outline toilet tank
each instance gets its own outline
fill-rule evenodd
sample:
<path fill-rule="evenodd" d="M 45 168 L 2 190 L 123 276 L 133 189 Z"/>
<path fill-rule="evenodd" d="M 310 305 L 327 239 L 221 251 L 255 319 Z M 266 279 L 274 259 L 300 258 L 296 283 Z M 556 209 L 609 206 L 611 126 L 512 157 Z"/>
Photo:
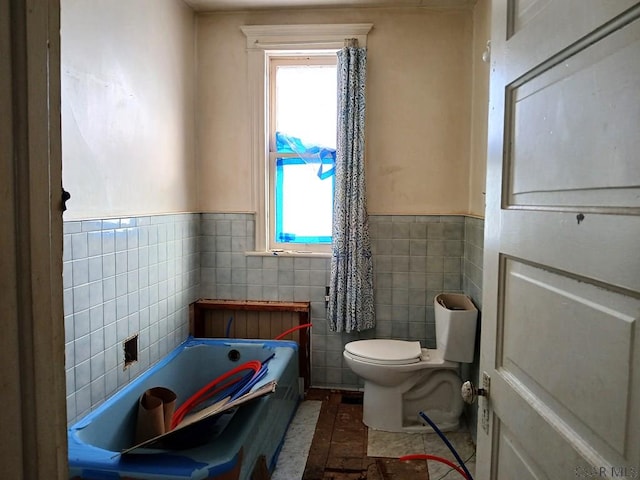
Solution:
<path fill-rule="evenodd" d="M 442 351 L 445 360 L 467 363 L 473 362 L 478 311 L 469 297 L 463 294 L 438 294 L 434 300 L 437 348 Z"/>

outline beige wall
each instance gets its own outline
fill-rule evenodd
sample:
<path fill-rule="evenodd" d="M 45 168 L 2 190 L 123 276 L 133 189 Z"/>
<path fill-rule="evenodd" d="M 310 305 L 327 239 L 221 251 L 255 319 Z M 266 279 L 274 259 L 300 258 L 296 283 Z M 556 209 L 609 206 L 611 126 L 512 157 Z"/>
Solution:
<path fill-rule="evenodd" d="M 64 220 L 191 211 L 197 211 L 195 152 L 194 73 L 194 50 L 195 22 L 193 12 L 179 0 L 62 0 L 62 135 L 64 187 L 72 194 Z"/>
<path fill-rule="evenodd" d="M 239 26 L 252 24 L 373 22 L 369 40 L 367 136 L 368 209 L 373 214 L 401 214 L 484 213 L 484 186 L 488 68 L 480 58 L 488 37 L 490 0 L 479 0 L 475 10 L 379 9 L 336 9 L 214 14 L 197 16 L 178 0 L 140 0 L 133 2 L 62 0 L 62 74 L 63 182 L 72 195 L 65 220 L 188 211 L 243 212 L 252 210 L 251 142 L 245 40 Z M 197 95 L 194 74 L 197 62 Z M 200 150 L 196 165 L 195 150 Z"/>
<path fill-rule="evenodd" d="M 239 27 L 243 25 L 265 24 L 346 23 L 372 22 L 374 26 L 368 41 L 367 132 L 367 167 L 368 209 L 371 214 L 425 214 L 468 213 L 469 199 L 472 62 L 473 12 L 469 10 L 438 11 L 417 8 L 373 9 L 337 9 L 213 14 L 197 16 L 199 199 L 201 212 L 251 212 L 251 145 L 245 38 Z"/>
<path fill-rule="evenodd" d="M 473 23 L 474 27 L 472 52 L 473 72 L 471 134 L 470 166 L 469 181 L 469 214 L 484 217 L 485 205 L 485 195 L 487 140 L 489 89 L 489 81 L 490 65 L 482 60 L 482 55 L 486 48 L 491 32 L 491 0 L 478 0 L 474 10 Z"/>

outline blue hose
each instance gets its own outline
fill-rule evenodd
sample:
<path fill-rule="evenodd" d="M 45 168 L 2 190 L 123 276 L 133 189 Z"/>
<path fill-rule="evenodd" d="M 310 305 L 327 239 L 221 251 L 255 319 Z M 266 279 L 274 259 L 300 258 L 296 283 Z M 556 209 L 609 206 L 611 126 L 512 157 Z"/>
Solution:
<path fill-rule="evenodd" d="M 262 362 L 262 365 L 258 372 L 256 372 L 248 382 L 244 384 L 235 392 L 231 398 L 232 401 L 238 398 L 248 392 L 267 374 L 268 368 L 267 364 L 273 357 L 274 359 L 275 354 L 271 354 L 269 357 Z"/>
<path fill-rule="evenodd" d="M 233 397 L 236 393 L 238 391 L 252 381 L 255 375 L 254 372 L 249 372 L 241 377 L 237 383 L 230 385 L 216 394 L 216 395 L 202 402 L 202 404 L 196 406 L 193 411 L 198 411 L 208 407 L 214 404 L 227 397 Z"/>
<path fill-rule="evenodd" d="M 455 449 L 446 437 L 440 430 L 437 426 L 424 412 L 420 411 L 419 414 L 421 418 L 429 424 L 440 437 L 452 453 L 467 476 L 469 480 L 473 480 L 473 478 L 466 466 L 464 462 L 459 455 Z"/>
<path fill-rule="evenodd" d="M 229 338 L 230 330 L 233 320 L 233 316 L 230 316 L 226 326 L 225 337 L 228 338 Z"/>

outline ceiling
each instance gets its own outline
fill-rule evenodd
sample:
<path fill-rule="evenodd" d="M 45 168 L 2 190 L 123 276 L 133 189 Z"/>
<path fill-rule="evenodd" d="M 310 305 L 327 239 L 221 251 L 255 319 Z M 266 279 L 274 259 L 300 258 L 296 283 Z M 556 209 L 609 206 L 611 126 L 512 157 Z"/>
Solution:
<path fill-rule="evenodd" d="M 244 10 L 283 8 L 315 8 L 338 7 L 416 7 L 420 6 L 438 8 L 454 8 L 467 6 L 475 4 L 476 0 L 183 0 L 196 11 L 202 12 L 213 11 Z"/>

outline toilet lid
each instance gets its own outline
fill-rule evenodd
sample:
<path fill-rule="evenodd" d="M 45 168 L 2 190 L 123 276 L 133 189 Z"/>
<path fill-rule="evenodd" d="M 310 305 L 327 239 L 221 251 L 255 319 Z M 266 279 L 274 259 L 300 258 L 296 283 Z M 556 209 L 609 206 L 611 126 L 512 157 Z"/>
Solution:
<path fill-rule="evenodd" d="M 386 364 L 407 364 L 419 362 L 422 352 L 420 342 L 416 341 L 408 341 L 384 339 L 372 339 L 370 340 L 362 340 L 351 342 L 345 345 L 345 350 L 349 353 L 355 356 L 360 357 L 373 363 Z"/>

